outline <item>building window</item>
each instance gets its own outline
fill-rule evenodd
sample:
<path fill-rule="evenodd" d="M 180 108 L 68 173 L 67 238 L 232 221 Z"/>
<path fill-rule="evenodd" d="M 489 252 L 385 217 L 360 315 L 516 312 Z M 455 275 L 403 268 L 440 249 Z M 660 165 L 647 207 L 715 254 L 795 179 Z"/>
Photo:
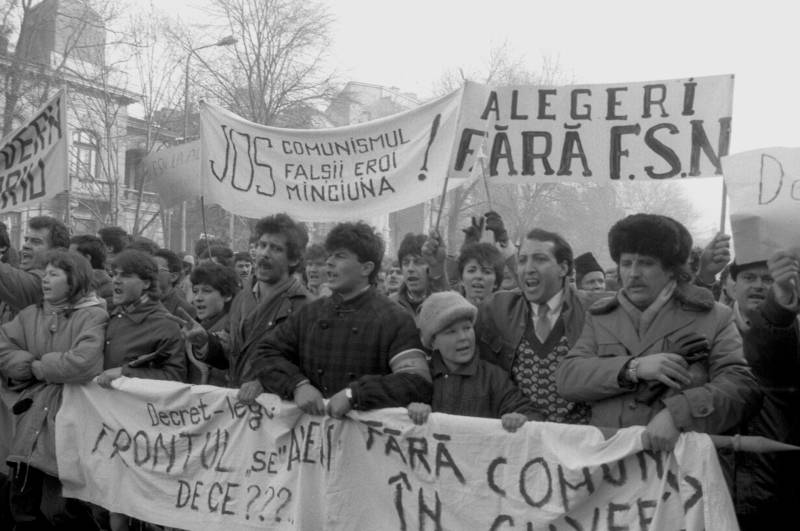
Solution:
<path fill-rule="evenodd" d="M 80 129 L 73 132 L 70 165 L 71 189 L 72 191 L 90 195 L 96 199 L 104 200 L 108 192 L 108 183 L 99 170 L 99 143 L 97 135 L 92 131 Z"/>
<path fill-rule="evenodd" d="M 72 177 L 84 181 L 93 181 L 98 179 L 98 167 L 99 145 L 97 137 L 92 131 L 82 130 L 73 131 L 72 140 L 72 153 L 70 173 Z"/>

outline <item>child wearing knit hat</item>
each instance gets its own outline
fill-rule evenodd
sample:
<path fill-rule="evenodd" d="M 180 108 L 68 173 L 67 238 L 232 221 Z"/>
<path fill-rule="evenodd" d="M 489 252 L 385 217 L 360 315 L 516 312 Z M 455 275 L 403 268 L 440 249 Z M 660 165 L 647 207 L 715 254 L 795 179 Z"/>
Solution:
<path fill-rule="evenodd" d="M 528 420 L 543 420 L 544 416 L 516 387 L 503 369 L 481 359 L 476 355 L 474 325 L 478 309 L 457 292 L 447 291 L 432 294 L 422 303 L 417 319 L 423 346 L 434 351 L 431 357 L 431 373 L 433 380 L 433 397 L 431 405 L 420 403 L 411 403 L 408 407 L 409 416 L 416 425 L 425 423 L 431 411 L 451 414 L 489 418 L 500 418 L 502 425 L 507 431 L 514 432 Z"/>

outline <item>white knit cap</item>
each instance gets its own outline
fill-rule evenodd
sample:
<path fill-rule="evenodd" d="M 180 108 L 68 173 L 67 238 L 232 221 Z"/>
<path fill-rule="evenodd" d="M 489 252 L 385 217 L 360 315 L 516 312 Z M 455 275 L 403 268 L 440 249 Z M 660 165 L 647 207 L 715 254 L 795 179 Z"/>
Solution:
<path fill-rule="evenodd" d="M 456 291 L 444 291 L 429 295 L 422 304 L 417 317 L 417 325 L 420 331 L 422 344 L 428 349 L 432 348 L 433 336 L 458 320 L 468 318 L 474 325 L 477 315 L 477 308 Z"/>

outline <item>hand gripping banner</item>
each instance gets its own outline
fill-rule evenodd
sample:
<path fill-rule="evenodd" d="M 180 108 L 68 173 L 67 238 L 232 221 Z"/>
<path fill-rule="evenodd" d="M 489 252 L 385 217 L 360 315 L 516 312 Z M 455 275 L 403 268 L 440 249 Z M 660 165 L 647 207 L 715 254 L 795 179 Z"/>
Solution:
<path fill-rule="evenodd" d="M 642 451 L 640 426 L 623 430 L 608 441 L 593 427 L 530 422 L 515 433 L 504 432 L 498 420 L 433 414 L 424 426 L 413 425 L 402 408 L 351 414 L 344 420 L 304 415 L 293 405 L 266 393 L 252 406 L 236 401 L 236 390 L 176 383 L 122 378 L 109 391 L 92 384 L 81 386 L 66 385 L 57 422 L 58 465 L 66 496 L 86 500 L 149 522 L 185 529 L 421 530 L 426 529 L 544 530 L 635 529 L 735 530 L 737 526 L 731 502 L 710 438 L 697 433 L 682 434 L 674 453 Z"/>

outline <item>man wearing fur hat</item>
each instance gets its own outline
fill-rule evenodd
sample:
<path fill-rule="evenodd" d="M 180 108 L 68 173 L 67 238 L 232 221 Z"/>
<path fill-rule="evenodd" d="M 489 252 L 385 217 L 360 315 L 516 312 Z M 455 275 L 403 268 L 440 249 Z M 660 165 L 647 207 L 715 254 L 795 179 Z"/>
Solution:
<path fill-rule="evenodd" d="M 409 416 L 417 424 L 425 423 L 431 411 L 459 415 L 501 419 L 503 429 L 514 432 L 528 420 L 541 420 L 545 418 L 511 381 L 507 373 L 497 366 L 479 358 L 475 353 L 475 335 L 473 327 L 478 309 L 456 291 L 433 293 L 422 303 L 417 320 L 423 345 L 433 351 L 431 358 L 431 372 L 433 380 L 433 397 L 430 405 L 416 402 L 408 406 Z"/>
<path fill-rule="evenodd" d="M 580 289 L 587 291 L 605 291 L 606 287 L 605 278 L 605 272 L 591 252 L 587 252 L 575 258 L 576 286 Z"/>
<path fill-rule="evenodd" d="M 757 384 L 743 355 L 742 342 L 731 309 L 715 302 L 709 290 L 692 286 L 686 265 L 692 245 L 692 239 L 685 227 L 669 217 L 638 213 L 617 222 L 609 232 L 610 255 L 618 265 L 622 288 L 617 294 L 592 306 L 580 338 L 556 371 L 559 392 L 568 400 L 591 402 L 591 423 L 598 426 L 619 427 L 646 425 L 645 446 L 657 450 L 672 450 L 681 431 L 720 433 L 734 428 L 757 408 L 759 401 Z"/>
<path fill-rule="evenodd" d="M 589 408 L 585 404 L 566 400 L 557 393 L 554 372 L 571 347 L 578 339 L 583 328 L 585 312 L 594 301 L 607 294 L 603 292 L 586 292 L 578 290 L 567 281 L 573 267 L 573 255 L 571 247 L 560 234 L 533 228 L 522 243 L 517 256 L 517 276 L 520 289 L 493 293 L 480 307 L 475 329 L 481 357 L 504 368 L 524 395 L 553 422 L 588 423 Z"/>

